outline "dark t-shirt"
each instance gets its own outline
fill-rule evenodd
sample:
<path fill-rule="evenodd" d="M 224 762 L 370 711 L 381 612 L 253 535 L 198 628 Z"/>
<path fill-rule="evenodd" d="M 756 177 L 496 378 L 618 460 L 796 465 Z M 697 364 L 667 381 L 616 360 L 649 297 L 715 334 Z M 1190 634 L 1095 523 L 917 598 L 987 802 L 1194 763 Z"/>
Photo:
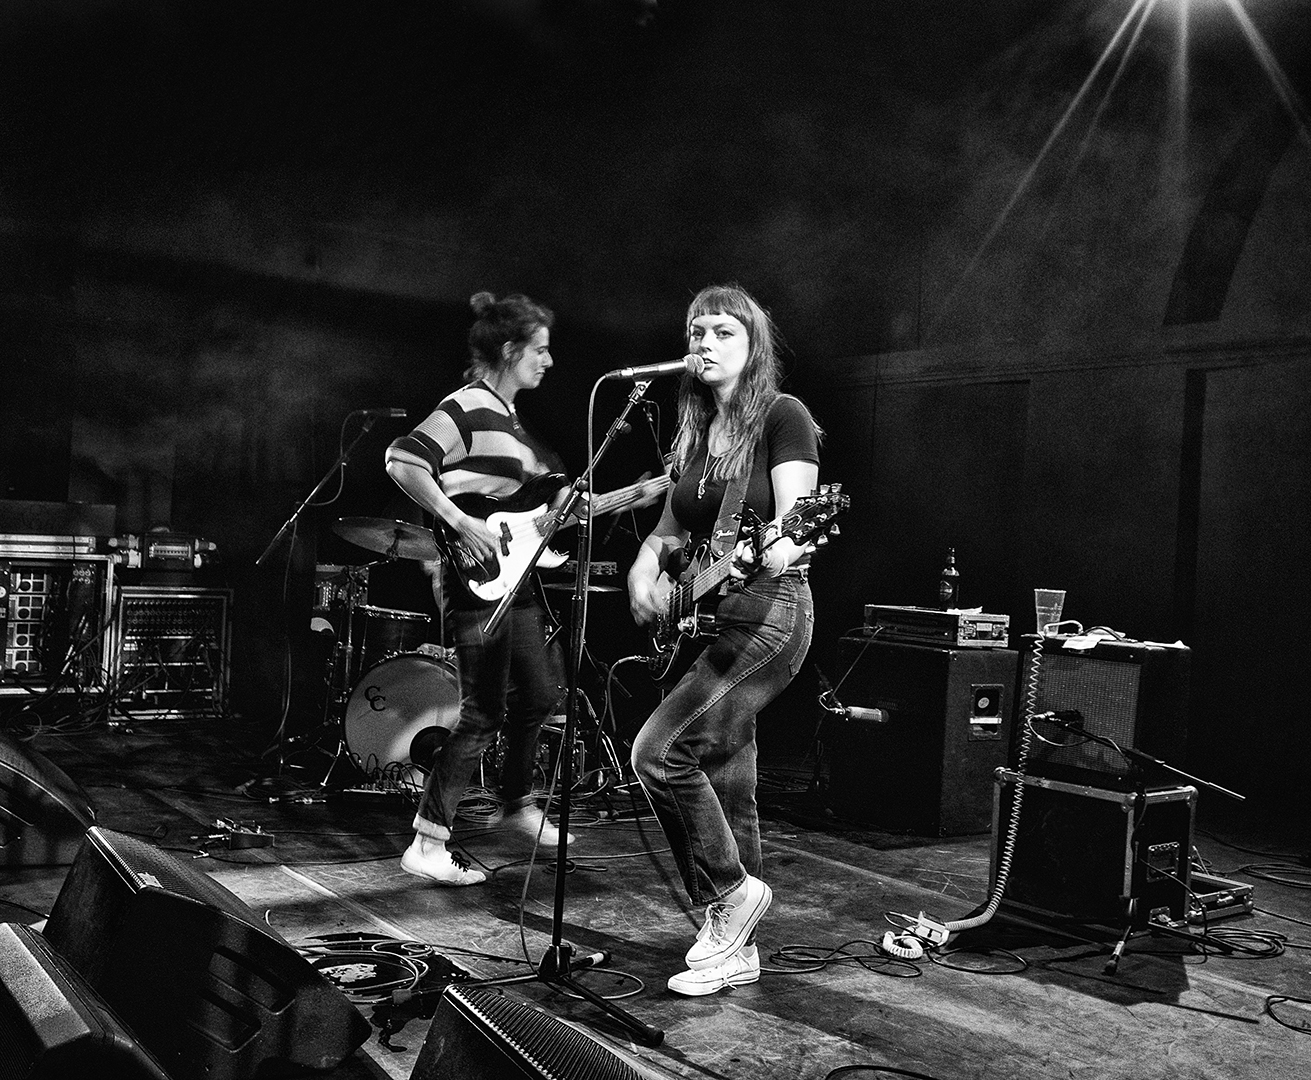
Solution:
<path fill-rule="evenodd" d="M 818 438 L 814 424 L 807 408 L 800 400 L 790 395 L 780 395 L 771 407 L 763 429 L 764 454 L 758 448 L 746 494 L 746 504 L 766 521 L 776 516 L 770 472 L 776 465 L 790 461 L 803 461 L 818 464 Z M 703 497 L 698 498 L 697 490 L 706 468 L 706 449 L 704 445 L 690 463 L 685 473 L 675 476 L 671 507 L 680 526 L 688 530 L 694 539 L 709 535 L 720 515 L 723 497 L 728 481 L 712 478 L 706 481 Z"/>

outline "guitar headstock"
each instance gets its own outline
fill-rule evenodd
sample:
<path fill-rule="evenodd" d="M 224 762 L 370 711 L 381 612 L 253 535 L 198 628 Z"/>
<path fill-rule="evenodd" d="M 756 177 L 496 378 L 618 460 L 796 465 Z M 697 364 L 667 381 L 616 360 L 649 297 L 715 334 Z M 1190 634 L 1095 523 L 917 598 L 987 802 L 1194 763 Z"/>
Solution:
<path fill-rule="evenodd" d="M 818 544 L 826 541 L 829 534 L 837 532 L 836 517 L 849 508 L 851 498 L 841 492 L 841 484 L 822 485 L 818 491 L 810 495 L 799 498 L 786 515 L 779 522 L 780 531 L 795 543 L 804 544 L 812 541 Z"/>

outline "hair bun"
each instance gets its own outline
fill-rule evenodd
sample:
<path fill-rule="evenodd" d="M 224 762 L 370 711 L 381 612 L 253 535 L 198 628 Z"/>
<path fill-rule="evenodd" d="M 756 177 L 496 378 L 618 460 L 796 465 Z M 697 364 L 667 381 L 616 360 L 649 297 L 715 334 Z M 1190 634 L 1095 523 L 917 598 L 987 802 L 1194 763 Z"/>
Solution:
<path fill-rule="evenodd" d="M 470 299 L 470 305 L 475 315 L 480 318 L 489 312 L 497 302 L 494 294 L 488 291 L 481 291 L 474 294 Z"/>

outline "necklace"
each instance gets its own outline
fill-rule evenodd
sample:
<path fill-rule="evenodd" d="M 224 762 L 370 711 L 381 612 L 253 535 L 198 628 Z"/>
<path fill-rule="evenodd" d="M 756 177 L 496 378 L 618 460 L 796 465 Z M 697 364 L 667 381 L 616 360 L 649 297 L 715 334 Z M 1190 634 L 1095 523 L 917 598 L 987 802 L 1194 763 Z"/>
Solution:
<path fill-rule="evenodd" d="M 702 476 L 698 482 L 697 487 L 697 500 L 704 498 L 707 483 L 709 478 L 709 474 L 713 460 L 714 460 L 707 447 L 706 458 Z"/>

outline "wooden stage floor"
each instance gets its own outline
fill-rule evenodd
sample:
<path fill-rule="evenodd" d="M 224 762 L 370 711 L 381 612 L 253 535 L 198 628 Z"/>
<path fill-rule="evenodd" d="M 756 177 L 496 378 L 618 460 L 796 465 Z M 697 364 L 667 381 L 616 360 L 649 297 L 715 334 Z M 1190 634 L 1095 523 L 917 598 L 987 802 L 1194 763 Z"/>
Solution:
<path fill-rule="evenodd" d="M 1217 873 L 1254 884 L 1257 913 L 1218 920 L 1208 929 L 1239 950 L 1227 955 L 1170 937 L 1134 936 L 1113 976 L 1103 973 L 1110 946 L 1000 919 L 955 941 L 968 949 L 897 964 L 877 953 L 891 913 L 928 912 L 942 920 L 963 919 L 988 898 L 990 837 L 934 839 L 890 835 L 825 816 L 811 788 L 813 761 L 764 761 L 760 791 L 766 874 L 775 900 L 759 931 L 764 973 L 757 984 L 693 1000 L 665 989 L 699 923 L 684 899 L 660 831 L 621 787 L 603 798 L 575 796 L 562 936 L 583 954 L 607 951 L 609 965 L 578 978 L 665 1035 L 658 1048 L 638 1047 L 602 1010 L 536 981 L 512 986 L 505 992 L 579 1025 L 673 1077 L 789 1080 L 841 1075 L 1018 1078 L 1293 1078 L 1307 1074 L 1311 1009 L 1296 1001 L 1267 1004 L 1271 997 L 1311 998 L 1308 821 L 1261 823 L 1207 796 L 1200 799 L 1195 846 Z M 398 868 L 412 810 L 402 797 L 340 793 L 312 767 L 273 769 L 267 732 L 237 720 L 192 718 L 49 725 L 26 744 L 46 755 L 87 791 L 103 827 L 145 838 L 203 867 L 291 943 L 300 947 L 325 935 L 358 933 L 420 943 L 465 972 L 495 977 L 530 970 L 551 942 L 554 890 L 553 851 L 530 865 L 524 845 L 477 823 L 461 832 L 468 855 L 493 873 L 484 886 L 455 890 L 427 887 Z M 409 1078 L 429 1026 L 433 996 L 400 1008 L 359 1005 L 376 1022 L 372 1038 L 331 1076 Z M 0 917 L 36 925 L 54 902 L 68 869 L 23 866 L 0 873 Z M 221 818 L 260 828 L 276 837 L 272 846 L 239 851 L 203 839 Z M 29 737 L 33 729 L 9 727 L 6 737 Z M 1266 934 L 1288 940 L 1281 953 Z"/>

